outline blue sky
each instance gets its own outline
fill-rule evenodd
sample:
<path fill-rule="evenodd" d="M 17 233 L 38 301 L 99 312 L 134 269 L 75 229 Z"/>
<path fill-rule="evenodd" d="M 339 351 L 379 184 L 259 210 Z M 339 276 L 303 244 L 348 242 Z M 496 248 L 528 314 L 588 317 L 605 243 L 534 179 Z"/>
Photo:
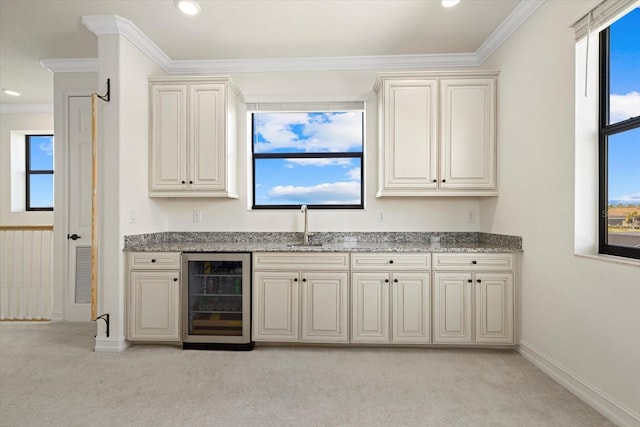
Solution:
<path fill-rule="evenodd" d="M 640 8 L 636 8 L 630 13 L 612 25 L 610 32 L 610 124 L 640 115 L 640 30 Z M 609 142 L 609 179 L 608 198 L 610 203 L 640 204 L 640 128 L 636 130 L 610 137 Z"/>
<path fill-rule="evenodd" d="M 256 159 L 255 177 L 256 183 L 255 205 L 348 204 L 361 205 L 361 166 L 359 158 L 339 157 L 320 159 L 316 158 Z M 363 152 L 363 112 L 302 113 L 254 113 L 254 152 L 259 154 L 276 153 L 352 153 Z"/>

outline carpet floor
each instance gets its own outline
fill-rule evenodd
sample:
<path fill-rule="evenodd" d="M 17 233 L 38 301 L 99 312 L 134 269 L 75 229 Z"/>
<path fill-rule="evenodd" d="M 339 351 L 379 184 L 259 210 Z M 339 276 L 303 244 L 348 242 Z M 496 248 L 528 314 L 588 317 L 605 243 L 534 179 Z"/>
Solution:
<path fill-rule="evenodd" d="M 179 347 L 156 345 L 136 345 L 121 353 L 97 353 L 93 351 L 95 323 L 28 323 L 0 322 L 0 425 L 5 426 L 488 426 L 613 426 L 606 419 L 513 351 L 465 349 L 349 348 L 259 346 L 249 352 L 183 350 Z"/>

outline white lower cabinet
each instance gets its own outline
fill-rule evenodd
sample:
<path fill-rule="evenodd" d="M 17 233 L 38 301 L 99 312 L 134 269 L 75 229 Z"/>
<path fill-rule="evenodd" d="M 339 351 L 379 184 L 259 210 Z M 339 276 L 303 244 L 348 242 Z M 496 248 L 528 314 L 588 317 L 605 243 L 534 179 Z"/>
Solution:
<path fill-rule="evenodd" d="M 256 265 L 262 270 L 254 270 L 253 283 L 253 337 L 254 341 L 348 343 L 348 254 L 288 253 L 254 253 L 254 269 Z"/>
<path fill-rule="evenodd" d="M 154 341 L 163 342 L 180 341 L 180 253 L 160 253 L 142 252 L 140 253 L 129 253 L 129 279 L 127 305 L 127 339 L 134 341 Z"/>
<path fill-rule="evenodd" d="M 429 254 L 386 254 L 352 253 L 352 310 L 351 341 L 355 343 L 377 343 L 422 344 L 430 343 L 430 291 Z"/>
<path fill-rule="evenodd" d="M 514 330 L 514 287 L 513 254 L 434 254 L 434 273 L 433 296 L 434 335 L 433 342 L 439 344 L 483 344 L 510 345 L 515 343 Z M 445 271 L 450 269 L 463 270 L 461 271 Z M 487 269 L 498 271 L 483 271 Z"/>

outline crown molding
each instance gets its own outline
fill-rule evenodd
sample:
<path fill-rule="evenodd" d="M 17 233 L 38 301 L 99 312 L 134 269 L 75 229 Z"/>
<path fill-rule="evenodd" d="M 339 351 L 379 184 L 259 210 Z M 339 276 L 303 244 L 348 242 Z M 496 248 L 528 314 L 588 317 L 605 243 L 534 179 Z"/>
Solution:
<path fill-rule="evenodd" d="M 160 66 L 167 74 L 202 74 L 259 72 L 298 71 L 357 70 L 371 69 L 375 70 L 450 67 L 479 67 L 488 57 L 493 52 L 543 4 L 545 0 L 520 1 L 512 12 L 484 42 L 475 53 L 446 54 L 404 55 L 285 58 L 231 59 L 209 60 L 172 60 L 151 40 L 130 21 L 115 15 L 84 16 L 81 21 L 92 32 L 98 36 L 115 34 L 123 36 Z M 43 60 L 43 64 L 49 68 L 52 60 Z"/>
<path fill-rule="evenodd" d="M 0 104 L 0 114 L 8 114 L 31 113 L 53 113 L 54 109 L 53 104 Z"/>
<path fill-rule="evenodd" d="M 487 39 L 481 45 L 475 53 L 480 64 L 481 64 L 499 47 L 536 11 L 541 7 L 545 0 L 529 0 L 525 1 L 520 1 L 514 9 Z"/>
<path fill-rule="evenodd" d="M 97 58 L 70 58 L 68 59 L 42 59 L 40 62 L 41 65 L 50 71 L 55 73 L 76 72 L 98 72 L 98 62 Z"/>

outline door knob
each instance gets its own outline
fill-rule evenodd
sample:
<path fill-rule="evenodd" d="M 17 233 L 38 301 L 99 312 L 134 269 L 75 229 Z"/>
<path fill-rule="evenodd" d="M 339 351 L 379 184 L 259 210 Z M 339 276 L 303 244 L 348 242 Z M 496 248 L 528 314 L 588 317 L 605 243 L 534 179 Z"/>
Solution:
<path fill-rule="evenodd" d="M 78 235 L 74 233 L 75 234 L 69 235 L 68 233 L 67 238 L 75 241 L 76 240 L 81 238 L 82 237 Z"/>

